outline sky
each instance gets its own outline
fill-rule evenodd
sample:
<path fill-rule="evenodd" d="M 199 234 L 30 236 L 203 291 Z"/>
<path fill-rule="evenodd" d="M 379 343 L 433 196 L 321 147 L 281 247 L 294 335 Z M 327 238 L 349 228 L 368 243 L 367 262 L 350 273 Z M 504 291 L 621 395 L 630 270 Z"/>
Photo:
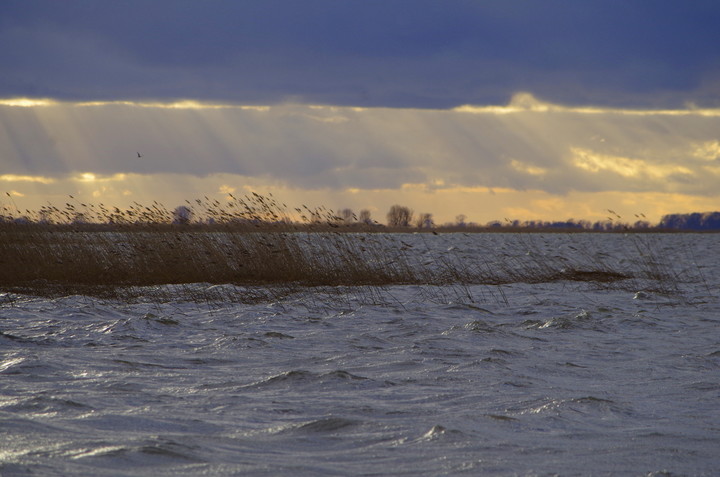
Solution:
<path fill-rule="evenodd" d="M 82 201 L 122 206 L 158 201 L 170 208 L 200 196 L 225 200 L 228 194 L 271 193 L 289 204 L 369 210 L 380 223 L 393 203 L 433 214 L 437 223 L 453 222 L 461 213 L 468 221 L 606 219 L 610 208 L 629 222 L 641 214 L 654 223 L 664 214 L 720 210 L 720 3 L 715 1 L 615 0 L 560 1 L 292 0 L 235 1 L 137 0 L 2 0 L 0 8 L 0 207 L 36 209 L 47 203 L 64 204 L 70 194 Z"/>

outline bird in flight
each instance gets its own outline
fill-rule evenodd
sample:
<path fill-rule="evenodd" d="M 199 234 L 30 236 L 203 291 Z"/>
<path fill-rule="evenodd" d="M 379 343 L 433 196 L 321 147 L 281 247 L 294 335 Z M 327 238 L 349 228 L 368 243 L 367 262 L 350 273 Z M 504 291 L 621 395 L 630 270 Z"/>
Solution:
<path fill-rule="evenodd" d="M 141 155 L 138 151 L 137 154 L 138 158 L 142 158 L 144 156 L 142 155 Z"/>

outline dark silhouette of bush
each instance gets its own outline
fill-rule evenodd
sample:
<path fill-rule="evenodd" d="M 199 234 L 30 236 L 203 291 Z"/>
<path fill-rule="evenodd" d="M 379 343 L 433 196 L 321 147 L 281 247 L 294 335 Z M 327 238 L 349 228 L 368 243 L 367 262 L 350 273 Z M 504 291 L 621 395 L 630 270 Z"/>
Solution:
<path fill-rule="evenodd" d="M 720 230 L 720 212 L 713 212 L 697 213 L 686 214 L 670 214 L 663 216 L 658 226 L 659 228 L 681 230 Z"/>

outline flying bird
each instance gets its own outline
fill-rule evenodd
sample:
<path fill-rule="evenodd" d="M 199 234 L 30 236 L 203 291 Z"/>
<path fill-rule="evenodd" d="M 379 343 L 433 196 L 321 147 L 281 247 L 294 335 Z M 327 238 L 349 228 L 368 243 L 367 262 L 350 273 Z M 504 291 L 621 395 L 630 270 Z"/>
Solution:
<path fill-rule="evenodd" d="M 142 155 L 141 155 L 138 151 L 137 154 L 138 158 L 142 158 L 144 156 Z"/>

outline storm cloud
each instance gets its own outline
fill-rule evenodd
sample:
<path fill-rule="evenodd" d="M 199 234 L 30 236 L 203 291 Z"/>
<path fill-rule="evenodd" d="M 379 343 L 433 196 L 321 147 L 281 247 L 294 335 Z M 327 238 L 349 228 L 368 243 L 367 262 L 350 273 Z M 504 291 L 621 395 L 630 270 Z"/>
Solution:
<path fill-rule="evenodd" d="M 465 104 L 504 104 L 518 91 L 529 91 L 543 99 L 554 103 L 634 107 L 681 107 L 690 102 L 705 107 L 720 106 L 720 58 L 716 52 L 720 39 L 720 8 L 715 1 L 674 2 L 661 0 L 651 2 L 610 0 L 581 2 L 547 1 L 480 2 L 461 0 L 442 2 L 425 0 L 372 2 L 358 1 L 310 0 L 301 2 L 277 0 L 257 2 L 162 0 L 78 0 L 66 3 L 49 0 L 5 0 L 0 3 L 0 59 L 0 97 L 49 97 L 68 100 L 174 100 L 180 98 L 248 104 L 304 103 L 358 106 L 448 109 Z"/>

